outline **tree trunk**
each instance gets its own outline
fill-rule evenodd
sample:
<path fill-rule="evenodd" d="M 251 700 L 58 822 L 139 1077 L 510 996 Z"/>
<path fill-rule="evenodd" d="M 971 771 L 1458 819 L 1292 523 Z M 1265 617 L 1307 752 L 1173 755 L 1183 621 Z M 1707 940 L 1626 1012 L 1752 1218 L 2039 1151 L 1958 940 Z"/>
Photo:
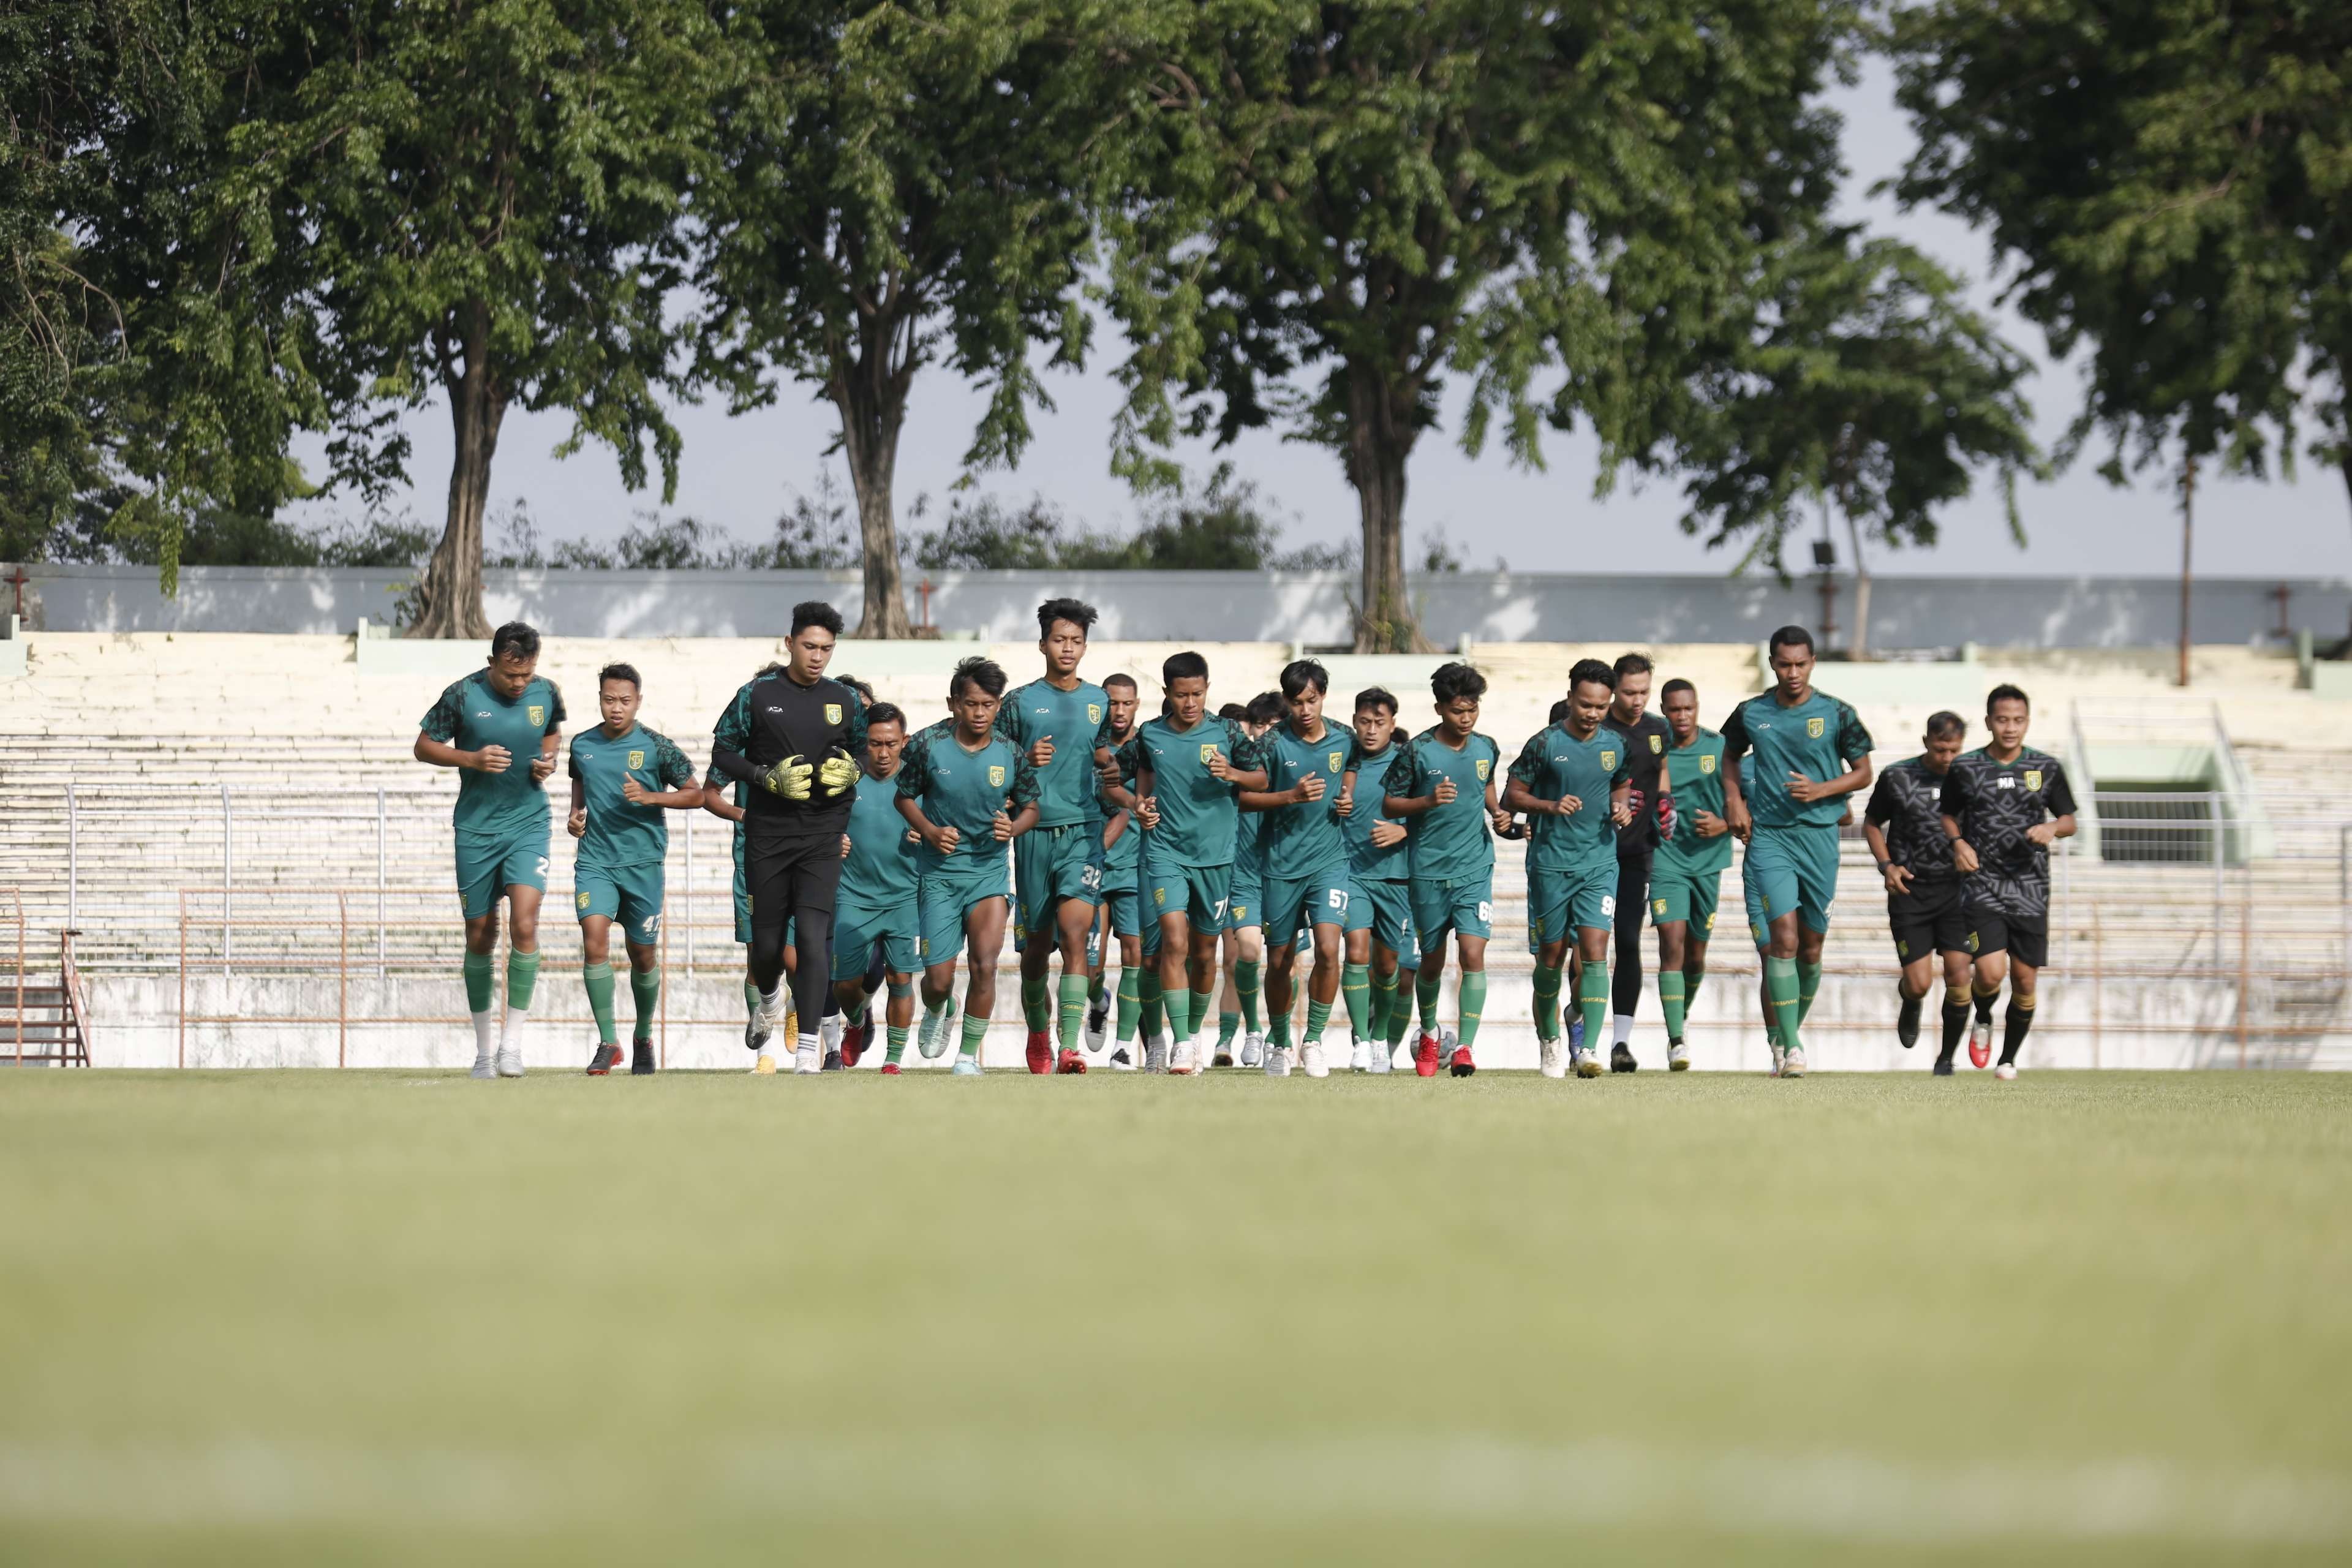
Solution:
<path fill-rule="evenodd" d="M 1402 417 L 1385 377 L 1375 367 L 1351 363 L 1348 369 L 1349 403 L 1346 459 L 1347 477 L 1359 496 L 1361 528 L 1361 599 L 1356 609 L 1354 650 L 1359 653 L 1432 651 L 1421 632 L 1402 564 L 1406 463 L 1415 434 L 1408 399 Z"/>
<path fill-rule="evenodd" d="M 827 388 L 841 415 L 845 449 L 859 514 L 864 584 L 862 618 L 854 636 L 863 638 L 908 638 L 914 631 L 906 609 L 893 501 L 896 454 L 905 412 L 908 375 L 892 363 L 897 331 L 870 319 L 861 331 L 856 359 L 837 364 Z"/>
<path fill-rule="evenodd" d="M 495 449 L 508 395 L 489 358 L 488 309 L 477 301 L 466 307 L 463 373 L 445 379 L 454 426 L 455 452 L 449 484 L 445 531 L 418 585 L 416 616 L 405 635 L 422 638 L 488 638 L 493 631 L 483 603 L 484 516 Z"/>

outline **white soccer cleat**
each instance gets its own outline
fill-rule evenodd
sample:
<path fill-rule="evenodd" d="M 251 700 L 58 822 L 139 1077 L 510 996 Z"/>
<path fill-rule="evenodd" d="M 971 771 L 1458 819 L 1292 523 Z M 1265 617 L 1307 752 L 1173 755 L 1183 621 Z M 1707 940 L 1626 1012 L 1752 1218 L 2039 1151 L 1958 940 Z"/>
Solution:
<path fill-rule="evenodd" d="M 1265 1060 L 1265 1046 L 1263 1037 L 1251 1031 L 1244 1036 L 1239 1060 L 1240 1065 L 1244 1068 L 1259 1068 Z"/>
<path fill-rule="evenodd" d="M 1369 1041 L 1360 1037 L 1354 1039 L 1351 1049 L 1350 1068 L 1351 1072 L 1363 1073 L 1370 1071 L 1370 1049 Z"/>
<path fill-rule="evenodd" d="M 1318 1079 L 1328 1077 L 1329 1071 L 1323 1045 L 1320 1040 L 1310 1040 L 1304 1043 L 1300 1052 L 1300 1067 L 1306 1077 Z"/>
<path fill-rule="evenodd" d="M 1671 1071 L 1685 1071 L 1690 1068 L 1690 1057 L 1686 1045 L 1681 1042 L 1670 1043 L 1668 1065 Z"/>
<path fill-rule="evenodd" d="M 1085 1018 L 1084 1032 L 1087 1051 L 1090 1054 L 1098 1054 L 1104 1049 L 1107 1035 L 1109 1008 L 1109 1000 L 1107 994 L 1101 1001 L 1090 1001 Z"/>
<path fill-rule="evenodd" d="M 1169 1037 L 1164 1030 L 1151 1036 L 1142 1042 L 1145 1055 L 1143 1071 L 1163 1075 L 1167 1070 L 1170 1045 Z"/>
<path fill-rule="evenodd" d="M 1993 1070 L 1996 1079 L 2006 1081 L 2015 1079 L 2018 1075 L 2018 1068 L 2013 1062 L 2005 1061 L 1997 1063 Z"/>
<path fill-rule="evenodd" d="M 1782 1075 L 1784 1052 L 1781 1047 L 1777 1042 L 1769 1044 L 1770 1065 L 1768 1070 L 1768 1077 L 1777 1078 Z"/>
<path fill-rule="evenodd" d="M 511 1079 L 524 1077 L 525 1069 L 520 1047 L 502 1046 L 495 1056 L 495 1071 L 499 1078 Z"/>
<path fill-rule="evenodd" d="M 477 1079 L 490 1079 L 498 1076 L 494 1061 L 494 1053 L 478 1053 L 469 1074 L 470 1078 Z"/>
<path fill-rule="evenodd" d="M 1581 1079 L 1591 1079 L 1601 1077 L 1607 1068 L 1594 1050 L 1588 1048 L 1580 1048 L 1575 1051 L 1573 1059 L 1576 1075 Z"/>
<path fill-rule="evenodd" d="M 1197 1047 L 1191 1039 L 1173 1042 L 1166 1056 L 1168 1073 L 1174 1076 L 1192 1076 L 1195 1071 L 1194 1062 Z"/>
<path fill-rule="evenodd" d="M 1366 1042 L 1368 1053 L 1368 1070 L 1374 1074 L 1385 1074 L 1391 1071 L 1392 1046 L 1385 1039 L 1376 1038 Z"/>
<path fill-rule="evenodd" d="M 818 1045 L 796 1045 L 793 1055 L 793 1071 L 795 1075 L 819 1073 L 822 1069 L 824 1048 Z"/>
<path fill-rule="evenodd" d="M 1780 1067 L 1780 1076 L 1785 1078 L 1801 1078 L 1805 1075 L 1807 1068 L 1805 1054 L 1801 1047 L 1790 1048 L 1782 1058 Z"/>
<path fill-rule="evenodd" d="M 1564 1079 L 1567 1069 L 1562 1042 L 1558 1039 L 1539 1039 L 1539 1069 L 1543 1077 L 1555 1079 Z"/>
<path fill-rule="evenodd" d="M 1270 1046 L 1265 1050 L 1264 1069 L 1265 1075 L 1273 1078 L 1286 1078 L 1291 1074 L 1291 1052 L 1286 1047 Z"/>
<path fill-rule="evenodd" d="M 918 1028 L 918 1047 L 919 1054 L 926 1059 L 935 1059 L 945 1051 L 948 1042 L 948 1026 L 957 1011 L 951 996 L 937 1013 L 926 1010 Z"/>

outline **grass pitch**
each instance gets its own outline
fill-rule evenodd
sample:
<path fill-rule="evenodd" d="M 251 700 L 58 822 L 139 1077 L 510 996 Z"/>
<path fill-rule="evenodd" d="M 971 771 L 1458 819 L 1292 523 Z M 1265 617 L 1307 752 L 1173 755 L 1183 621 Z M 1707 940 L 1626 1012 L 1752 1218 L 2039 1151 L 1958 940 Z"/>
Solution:
<path fill-rule="evenodd" d="M 516 1084 L 422 1074 L 41 1073 L 0 1079 L 0 1560 L 32 1562 L 795 1561 L 1377 1562 L 2344 1562 L 2352 1536 L 2352 1080 L 2243 1075 L 1761 1078 L 1262 1079 L 614 1078 L 541 1072 Z"/>

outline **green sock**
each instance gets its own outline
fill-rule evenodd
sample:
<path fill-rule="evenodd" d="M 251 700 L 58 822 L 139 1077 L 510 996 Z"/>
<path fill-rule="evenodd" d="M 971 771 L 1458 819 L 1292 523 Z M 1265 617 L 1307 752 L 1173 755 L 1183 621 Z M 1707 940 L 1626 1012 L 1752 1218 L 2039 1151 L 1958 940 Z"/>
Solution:
<path fill-rule="evenodd" d="M 1484 971 L 1465 972 L 1461 976 L 1458 1001 L 1458 1044 L 1464 1047 L 1473 1045 L 1479 1029 L 1487 984 Z"/>
<path fill-rule="evenodd" d="M 1609 974 L 1606 963 L 1586 961 L 1581 966 L 1577 984 L 1577 994 L 1580 1012 L 1585 1026 L 1585 1049 L 1597 1051 L 1604 1039 L 1611 993 Z"/>
<path fill-rule="evenodd" d="M 1287 1010 L 1270 1016 L 1267 1021 L 1267 1043 L 1270 1049 L 1288 1050 L 1291 1043 L 1291 1015 Z"/>
<path fill-rule="evenodd" d="M 1370 1019 L 1371 998 L 1370 988 L 1370 973 L 1369 964 L 1347 963 L 1342 967 L 1341 984 L 1341 999 L 1345 1006 L 1353 1037 L 1358 1039 L 1370 1039 L 1374 1033 Z"/>
<path fill-rule="evenodd" d="M 1104 971 L 1097 969 L 1088 976 L 1087 998 L 1090 1004 L 1100 1004 L 1108 994 L 1106 975 Z"/>
<path fill-rule="evenodd" d="M 747 1018 L 756 1016 L 760 1009 L 760 994 L 757 986 L 747 979 L 742 986 L 747 1010 Z"/>
<path fill-rule="evenodd" d="M 1122 1043 L 1135 1037 L 1140 1012 L 1139 975 L 1134 969 L 1121 968 L 1117 994 L 1116 1038 Z"/>
<path fill-rule="evenodd" d="M 1807 1016 L 1819 990 L 1822 969 L 1821 963 L 1808 963 L 1799 960 L 1797 966 L 1799 984 L 1798 1022 L 1801 1026 Z"/>
<path fill-rule="evenodd" d="M 1794 960 L 1767 956 L 1763 964 L 1767 993 L 1772 1005 L 1772 1016 L 1767 1020 L 1769 1028 L 1784 1051 L 1798 1047 L 1799 998 L 1798 965 Z"/>
<path fill-rule="evenodd" d="M 1562 987 L 1563 971 L 1560 967 L 1542 965 L 1539 962 L 1534 972 L 1534 1024 L 1538 1039 L 1547 1042 L 1557 1041 L 1560 1037 L 1559 998 Z"/>
<path fill-rule="evenodd" d="M 962 1019 L 961 1050 L 961 1054 L 978 1059 L 982 1040 L 988 1026 L 988 1020 L 983 1017 L 976 1017 L 967 1011 Z"/>
<path fill-rule="evenodd" d="M 662 979 L 658 967 L 641 972 L 632 970 L 630 983 L 635 1010 L 634 1040 L 650 1040 L 654 1037 Z"/>
<path fill-rule="evenodd" d="M 1392 973 L 1384 977 L 1375 970 L 1368 973 L 1370 1001 L 1367 1038 L 1372 1040 L 1385 1040 L 1396 994 L 1396 975 Z"/>
<path fill-rule="evenodd" d="M 1088 1003 L 1087 976 L 1082 973 L 1074 975 L 1065 973 L 1059 983 L 1059 1041 L 1062 1050 L 1075 1050 L 1078 1048 Z"/>
<path fill-rule="evenodd" d="M 614 984 L 612 965 L 608 963 L 583 965 L 583 975 L 600 1043 L 610 1046 L 616 1043 L 614 1000 Z"/>
<path fill-rule="evenodd" d="M 1215 1000 L 1214 992 L 1191 991 L 1187 1011 L 1187 1038 L 1199 1033 L 1211 1015 Z"/>
<path fill-rule="evenodd" d="M 1190 1039 L 1192 1020 L 1189 1016 L 1189 1005 L 1192 994 L 1187 986 L 1181 985 L 1172 990 L 1166 987 L 1163 981 L 1160 995 L 1160 1003 L 1166 1016 L 1166 1029 L 1171 1041 Z"/>
<path fill-rule="evenodd" d="M 1438 1026 L 1437 1010 L 1443 978 L 1441 967 L 1434 963 L 1424 964 L 1415 985 L 1415 996 L 1421 1026 L 1425 1034 L 1436 1034 Z"/>
<path fill-rule="evenodd" d="M 1138 979 L 1139 1028 L 1146 1039 L 1157 1037 L 1164 1023 L 1165 1012 L 1161 981 L 1156 967 L 1147 966 L 1141 970 Z"/>
<path fill-rule="evenodd" d="M 869 994 L 861 992 L 853 1002 L 842 1005 L 842 1015 L 849 1026 L 863 1027 L 867 1021 L 872 999 Z"/>
<path fill-rule="evenodd" d="M 469 1013 L 478 1014 L 491 1010 L 494 1004 L 494 960 L 492 954 L 467 952 L 463 961 L 463 973 Z"/>
<path fill-rule="evenodd" d="M 1310 994 L 1306 1012 L 1304 1039 L 1307 1042 L 1318 1042 L 1323 1037 L 1332 1008 L 1332 1003 L 1315 1001 Z"/>
<path fill-rule="evenodd" d="M 1242 1015 L 1251 1033 L 1259 1033 L 1261 1028 L 1260 1002 L 1262 988 L 1262 963 L 1256 960 L 1237 960 L 1234 968 L 1234 982 Z"/>
<path fill-rule="evenodd" d="M 1049 1026 L 1053 993 L 1049 981 L 1043 976 L 1033 979 L 1024 974 L 1021 982 L 1021 1003 L 1026 1028 L 1032 1033 L 1044 1033 Z"/>
<path fill-rule="evenodd" d="M 1684 989 L 1684 1003 L 1685 1015 L 1696 1006 L 1701 985 L 1706 972 L 1703 967 L 1687 967 L 1683 971 Z"/>
<path fill-rule="evenodd" d="M 910 1032 L 907 1026 L 886 1025 L 887 1044 L 886 1063 L 897 1064 L 901 1061 Z"/>
<path fill-rule="evenodd" d="M 507 969 L 507 1005 L 510 1010 L 527 1012 L 532 1001 L 541 957 L 537 952 L 522 952 L 509 949 Z"/>
<path fill-rule="evenodd" d="M 1242 1015 L 1238 1011 L 1219 1013 L 1219 1032 L 1217 1048 L 1222 1051 L 1229 1048 L 1240 1027 L 1242 1021 Z"/>
<path fill-rule="evenodd" d="M 1401 968 L 1392 983 L 1391 1004 L 1388 1020 L 1386 1039 L 1391 1049 L 1400 1045 L 1411 1027 L 1413 1013 L 1411 997 L 1407 995 L 1408 985 L 1417 994 L 1418 985 L 1414 971 Z"/>
<path fill-rule="evenodd" d="M 1658 975 L 1658 988 L 1670 1043 L 1680 1043 L 1685 1037 L 1686 1014 L 1685 1002 L 1685 976 L 1682 972 L 1667 970 Z"/>

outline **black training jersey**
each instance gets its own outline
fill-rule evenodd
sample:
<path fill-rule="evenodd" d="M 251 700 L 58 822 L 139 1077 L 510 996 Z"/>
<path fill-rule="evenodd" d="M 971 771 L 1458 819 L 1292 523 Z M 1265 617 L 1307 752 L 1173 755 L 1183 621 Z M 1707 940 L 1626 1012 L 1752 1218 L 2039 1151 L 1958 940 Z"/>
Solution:
<path fill-rule="evenodd" d="M 1662 716 L 1645 711 L 1635 721 L 1620 722 L 1612 711 L 1601 726 L 1624 737 L 1631 761 L 1630 779 L 1636 795 L 1633 819 L 1616 834 L 1616 849 L 1622 858 L 1652 852 L 1659 842 L 1656 803 L 1665 787 L 1664 755 L 1673 744 L 1671 729 Z"/>
<path fill-rule="evenodd" d="M 866 710 L 855 689 L 825 678 L 803 687 L 784 671 L 756 678 L 740 689 L 714 729 L 713 770 L 752 785 L 742 793 L 747 837 L 765 841 L 843 833 L 848 823 L 855 790 L 830 797 L 812 775 L 810 799 L 793 802 L 756 784 L 757 775 L 773 764 L 796 756 L 814 770 L 837 751 L 854 753 L 866 744 Z"/>
<path fill-rule="evenodd" d="M 1884 828 L 1890 863 L 1908 868 L 1915 881 L 1948 881 L 1955 877 L 1950 840 L 1940 823 L 1950 773 L 1937 774 L 1928 770 L 1923 756 L 1895 762 L 1879 773 L 1865 810 L 1864 821 Z"/>
<path fill-rule="evenodd" d="M 1965 879 L 1965 893 L 1971 907 L 2017 919 L 2040 920 L 2046 916 L 2049 889 L 2048 850 L 2026 838 L 2028 829 L 2049 819 L 2073 814 L 2078 809 L 2061 763 L 2047 753 L 2027 747 L 2010 762 L 1996 762 L 1983 748 L 1964 754 L 1954 762 L 1944 790 L 1943 811 L 1958 822 L 1962 837 L 1977 853 L 1980 869 Z"/>

